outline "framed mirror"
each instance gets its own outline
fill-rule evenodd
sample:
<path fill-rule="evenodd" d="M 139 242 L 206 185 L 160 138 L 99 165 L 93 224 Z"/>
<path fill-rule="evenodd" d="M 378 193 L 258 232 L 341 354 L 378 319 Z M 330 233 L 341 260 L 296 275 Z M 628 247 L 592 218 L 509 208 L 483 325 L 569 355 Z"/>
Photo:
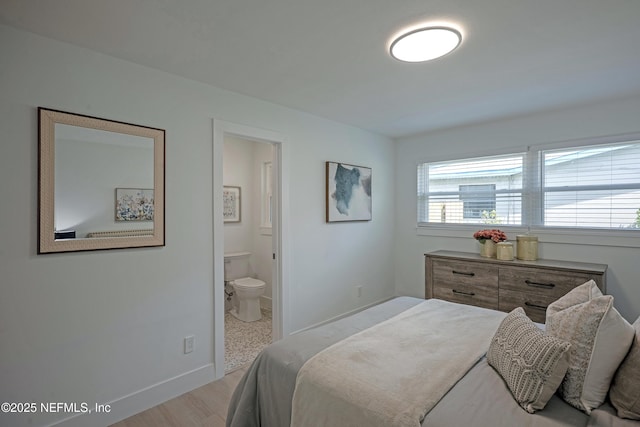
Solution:
<path fill-rule="evenodd" d="M 40 107 L 38 111 L 39 129 L 39 161 L 38 182 L 39 187 L 38 254 L 63 252 L 161 246 L 165 245 L 164 200 L 165 134 L 164 130 L 48 109 Z"/>

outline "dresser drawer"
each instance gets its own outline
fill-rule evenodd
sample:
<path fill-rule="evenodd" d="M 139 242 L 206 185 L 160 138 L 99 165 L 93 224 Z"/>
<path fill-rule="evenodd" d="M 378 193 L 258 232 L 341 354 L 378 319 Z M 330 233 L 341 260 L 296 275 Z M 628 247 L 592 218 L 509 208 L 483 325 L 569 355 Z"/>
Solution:
<path fill-rule="evenodd" d="M 515 291 L 500 289 L 499 294 L 499 310 L 502 311 L 509 312 L 518 307 L 522 307 L 531 320 L 540 323 L 545 323 L 546 319 L 546 307 L 557 299 L 554 297 Z"/>
<path fill-rule="evenodd" d="M 447 301 L 471 305 L 498 310 L 498 288 L 474 285 L 457 284 L 459 285 L 438 285 L 434 287 L 433 294 L 434 298 L 442 299 Z"/>
<path fill-rule="evenodd" d="M 433 292 L 433 297 L 453 302 L 461 303 L 494 309 L 498 309 L 498 267 L 484 263 L 467 262 L 452 260 L 433 260 L 433 277 L 434 281 Z"/>
<path fill-rule="evenodd" d="M 498 267 L 488 264 L 450 260 L 433 260 L 433 277 L 434 283 L 438 286 L 445 286 L 450 287 L 456 285 L 476 286 L 487 287 L 498 289 Z"/>
<path fill-rule="evenodd" d="M 534 297 L 552 302 L 561 297 L 576 287 L 590 280 L 592 277 L 586 274 L 575 273 L 552 270 L 516 267 L 501 268 L 499 274 L 500 289 L 522 292 Z"/>

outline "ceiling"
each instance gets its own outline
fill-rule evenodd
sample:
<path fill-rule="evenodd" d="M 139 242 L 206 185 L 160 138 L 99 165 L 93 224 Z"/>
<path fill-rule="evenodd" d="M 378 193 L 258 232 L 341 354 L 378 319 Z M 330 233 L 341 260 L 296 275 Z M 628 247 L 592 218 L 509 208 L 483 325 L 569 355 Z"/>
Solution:
<path fill-rule="evenodd" d="M 0 0 L 0 23 L 5 24 L 167 72 L 396 138 L 441 129 L 640 94 L 640 0 L 483 0 L 95 0 Z M 427 21 L 454 22 L 463 32 L 463 42 L 455 52 L 431 62 L 413 64 L 394 61 L 387 52 L 390 39 L 402 28 Z"/>

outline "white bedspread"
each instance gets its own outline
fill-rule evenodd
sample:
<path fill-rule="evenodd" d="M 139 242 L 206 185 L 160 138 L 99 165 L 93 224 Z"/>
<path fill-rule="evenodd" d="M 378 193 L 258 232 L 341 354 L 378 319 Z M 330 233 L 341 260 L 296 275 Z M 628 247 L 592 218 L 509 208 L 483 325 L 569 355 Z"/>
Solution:
<path fill-rule="evenodd" d="M 486 352 L 492 337 L 506 313 L 430 299 L 386 321 L 345 339 L 318 353 L 304 364 L 297 377 L 292 409 L 291 427 L 340 426 L 419 427 L 425 415 L 447 392 Z"/>

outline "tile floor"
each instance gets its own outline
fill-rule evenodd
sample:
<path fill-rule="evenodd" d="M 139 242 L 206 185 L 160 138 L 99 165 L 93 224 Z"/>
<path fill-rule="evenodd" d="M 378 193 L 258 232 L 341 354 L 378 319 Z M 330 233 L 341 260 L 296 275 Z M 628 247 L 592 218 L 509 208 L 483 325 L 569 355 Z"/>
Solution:
<path fill-rule="evenodd" d="M 225 373 L 229 373 L 248 364 L 253 361 L 259 352 L 272 341 L 272 318 L 271 311 L 263 309 L 262 314 L 263 316 L 261 320 L 253 322 L 243 322 L 232 316 L 229 312 L 225 313 Z"/>

